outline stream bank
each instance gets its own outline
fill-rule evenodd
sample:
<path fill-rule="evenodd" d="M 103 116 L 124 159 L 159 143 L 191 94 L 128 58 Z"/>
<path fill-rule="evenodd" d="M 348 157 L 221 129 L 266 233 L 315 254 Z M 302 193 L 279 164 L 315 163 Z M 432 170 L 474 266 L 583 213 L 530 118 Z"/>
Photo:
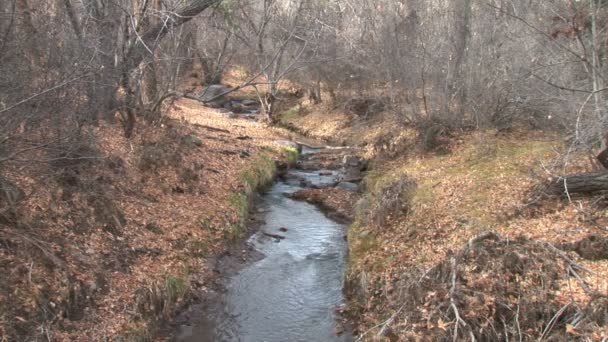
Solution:
<path fill-rule="evenodd" d="M 178 341 L 349 341 L 353 340 L 347 321 L 340 314 L 345 308 L 345 299 L 343 293 L 344 277 L 347 265 L 346 223 L 350 219 L 345 215 L 332 217 L 341 219 L 336 221 L 324 213 L 339 213 L 341 209 L 328 205 L 322 205 L 322 199 L 311 205 L 306 198 L 291 199 L 303 191 L 347 191 L 353 194 L 357 192 L 336 187 L 345 176 L 352 173 L 352 167 L 344 163 L 348 150 L 325 148 L 314 149 L 304 145 L 298 168 L 288 170 L 280 174 L 277 181 L 266 193 L 256 195 L 254 206 L 246 228 L 252 234 L 247 240 L 235 245 L 227 252 L 211 260 L 212 268 L 217 277 L 214 283 L 203 289 L 202 302 L 191 307 L 177 319 L 173 338 Z"/>

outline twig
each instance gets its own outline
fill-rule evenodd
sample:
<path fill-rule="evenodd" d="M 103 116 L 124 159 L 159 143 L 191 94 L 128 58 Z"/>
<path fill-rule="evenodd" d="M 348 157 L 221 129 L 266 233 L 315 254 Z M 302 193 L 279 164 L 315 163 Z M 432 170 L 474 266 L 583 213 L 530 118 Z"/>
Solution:
<path fill-rule="evenodd" d="M 516 325 L 518 332 L 519 338 L 519 342 L 522 342 L 522 336 L 520 323 L 519 321 L 520 307 L 521 293 L 518 299 L 518 302 L 516 314 Z"/>
<path fill-rule="evenodd" d="M 591 288 L 589 286 L 585 280 L 576 272 L 572 266 L 573 265 L 568 265 L 568 272 L 574 276 L 578 281 L 582 288 L 588 293 L 592 292 Z"/>
<path fill-rule="evenodd" d="M 550 331 L 551 331 L 557 320 L 563 313 L 572 303 L 571 301 L 570 303 L 568 303 L 559 310 L 552 318 L 549 322 L 543 333 L 539 339 L 539 342 L 544 340 L 547 336 Z"/>
<path fill-rule="evenodd" d="M 30 265 L 28 274 L 28 278 L 30 285 L 32 282 L 32 273 L 34 262 L 33 260 Z"/>
<path fill-rule="evenodd" d="M 591 270 L 586 267 L 580 265 L 567 256 L 566 253 L 555 247 L 555 246 L 548 242 L 544 242 L 545 246 L 546 245 L 571 266 L 575 267 L 581 270 L 585 271 L 594 275 L 596 274 L 595 272 Z"/>
<path fill-rule="evenodd" d="M 382 327 L 376 336 L 379 337 L 383 337 L 386 332 L 387 328 L 391 325 L 399 313 L 403 310 L 404 306 L 403 304 L 399 309 L 399 310 L 392 314 L 390 318 L 387 320 L 385 322 L 382 326 Z"/>
<path fill-rule="evenodd" d="M 21 239 L 26 242 L 36 247 L 42 251 L 44 255 L 56 265 L 62 268 L 65 268 L 65 263 L 51 252 L 43 247 L 41 242 L 39 242 L 33 238 L 20 233 L 15 232 L 10 230 L 4 230 L 4 233 L 7 233 Z"/>
<path fill-rule="evenodd" d="M 530 28 L 536 32 L 542 35 L 548 39 L 552 41 L 558 46 L 573 55 L 579 59 L 584 62 L 588 62 L 587 59 L 568 47 L 556 41 L 548 34 L 535 26 L 531 24 L 523 18 L 505 11 L 500 7 L 492 5 L 493 4 L 486 3 L 486 5 L 499 11 L 504 14 L 517 20 L 521 22 L 526 26 Z"/>
<path fill-rule="evenodd" d="M 269 237 L 274 238 L 278 240 L 282 240 L 285 239 L 285 236 L 280 235 L 276 234 L 269 233 L 265 232 L 261 232 L 264 233 L 262 234 Z"/>
<path fill-rule="evenodd" d="M 372 331 L 378 327 L 386 325 L 386 323 L 392 320 L 394 320 L 394 318 L 398 312 L 400 312 L 404 307 L 404 305 L 402 305 L 399 310 L 395 313 L 388 319 L 372 327 L 359 336 L 357 340 L 354 342 L 359 342 L 363 341 L 363 337 L 364 337 Z"/>
<path fill-rule="evenodd" d="M 532 74 L 533 77 L 545 83 L 561 90 L 569 91 L 574 92 L 579 92 L 588 94 L 592 95 L 596 93 L 601 92 L 608 90 L 608 88 L 603 88 L 595 90 L 590 90 L 571 88 L 559 85 L 552 82 L 548 80 L 544 79 L 539 76 Z"/>
<path fill-rule="evenodd" d="M 458 329 L 460 323 L 464 327 L 468 326 L 466 323 L 461 317 L 455 301 L 454 296 L 456 290 L 457 281 L 456 283 L 457 274 L 457 268 L 456 257 L 451 257 L 452 271 L 452 285 L 450 291 L 450 305 L 455 315 L 456 319 L 456 323 L 454 326 L 454 333 L 453 340 L 457 342 L 458 334 Z"/>

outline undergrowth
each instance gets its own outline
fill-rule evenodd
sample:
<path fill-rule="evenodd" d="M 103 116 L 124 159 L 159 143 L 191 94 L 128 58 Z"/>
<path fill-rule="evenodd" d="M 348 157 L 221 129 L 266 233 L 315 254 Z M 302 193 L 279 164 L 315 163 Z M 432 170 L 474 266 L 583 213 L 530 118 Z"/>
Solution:
<path fill-rule="evenodd" d="M 280 119 L 280 123 L 284 125 L 288 124 L 291 120 L 295 118 L 299 115 L 301 110 L 301 106 L 300 105 L 296 105 L 288 110 L 281 114 Z"/>
<path fill-rule="evenodd" d="M 361 319 L 363 332 L 369 332 L 362 340 L 373 340 L 406 335 L 415 340 L 423 336 L 438 340 L 474 338 L 480 340 L 529 339 L 552 336 L 562 331 L 586 310 L 574 305 L 561 312 L 560 282 L 568 276 L 559 259 L 563 255 L 541 242 L 523 239 L 512 242 L 526 231 L 518 230 L 505 216 L 523 204 L 525 189 L 540 181 L 547 170 L 543 168 L 555 158 L 560 145 L 555 139 L 507 137 L 484 133 L 463 137 L 451 146 L 451 154 L 418 154 L 376 165 L 363 181 L 365 193 L 357 207 L 356 222 L 349 228 L 350 265 L 347 279 L 352 313 Z M 496 231 L 501 237 L 474 247 L 467 247 L 467 241 L 490 230 Z M 601 322 L 594 318 L 585 326 L 592 328 Z M 453 251 L 463 247 L 456 256 Z M 550 322 L 558 315 L 559 321 Z"/>

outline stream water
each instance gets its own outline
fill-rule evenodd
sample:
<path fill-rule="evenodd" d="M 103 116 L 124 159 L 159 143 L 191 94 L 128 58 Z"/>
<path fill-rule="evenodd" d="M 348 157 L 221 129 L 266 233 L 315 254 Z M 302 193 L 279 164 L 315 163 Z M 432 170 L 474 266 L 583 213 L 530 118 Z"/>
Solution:
<path fill-rule="evenodd" d="M 177 341 L 242 341 L 246 342 L 303 341 L 349 341 L 353 339 L 348 333 L 336 334 L 336 309 L 342 305 L 344 300 L 342 291 L 346 264 L 347 250 L 344 226 L 329 219 L 313 205 L 289 199 L 284 194 L 299 190 L 303 180 L 315 185 L 333 182 L 336 175 L 328 175 L 324 172 L 293 170 L 288 173 L 286 180 L 277 182 L 267 193 L 260 197 L 256 207 L 264 222 L 259 229 L 248 241 L 251 247 L 265 256 L 261 260 L 251 263 L 226 280 L 225 289 L 205 308 L 196 314 L 188 325 L 183 326 Z M 283 236 L 284 240 L 271 237 L 263 233 Z"/>

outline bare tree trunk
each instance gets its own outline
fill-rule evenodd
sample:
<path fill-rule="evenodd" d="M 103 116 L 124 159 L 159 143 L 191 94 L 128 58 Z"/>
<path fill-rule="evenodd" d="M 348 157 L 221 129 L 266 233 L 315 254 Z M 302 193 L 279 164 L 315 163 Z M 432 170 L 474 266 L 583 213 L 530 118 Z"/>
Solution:
<path fill-rule="evenodd" d="M 470 29 L 471 13 L 472 9 L 471 4 L 471 0 L 458 0 L 454 2 L 456 15 L 454 31 L 455 32 L 454 43 L 455 41 L 453 69 L 448 85 L 449 102 L 454 101 L 453 105 L 457 107 L 455 112 L 459 114 L 459 120 L 463 119 L 464 115 L 467 98 L 466 84 L 464 67 L 466 60 L 469 39 L 471 34 Z"/>
<path fill-rule="evenodd" d="M 598 89 L 603 89 L 604 85 L 603 78 L 600 73 L 601 63 L 598 55 L 598 50 L 603 47 L 599 47 L 597 36 L 597 10 L 595 5 L 595 1 L 589 1 L 589 8 L 591 20 L 591 57 L 591 74 L 592 80 L 595 111 L 598 120 L 597 133 L 601 148 L 603 150 L 607 148 L 604 137 L 608 128 L 608 113 L 606 110 L 606 102 L 602 92 Z"/>
<path fill-rule="evenodd" d="M 81 46 L 83 45 L 83 36 L 82 31 L 78 17 L 76 15 L 70 0 L 63 0 L 63 4 L 65 8 L 66 12 L 71 24 L 75 34 L 76 34 L 78 41 Z"/>
<path fill-rule="evenodd" d="M 15 16 L 16 8 L 16 0 L 13 0 L 10 6 L 7 6 L 6 13 L 10 13 L 10 19 L 5 21 L 7 26 L 2 28 L 2 36 L 0 36 L 0 43 L 1 41 L 0 50 L 0 58 L 2 58 L 6 52 L 6 46 L 8 42 L 11 33 L 14 29 L 14 25 L 16 14 Z"/>
<path fill-rule="evenodd" d="M 142 83 L 143 89 L 142 93 L 143 97 L 143 104 L 146 105 L 155 103 L 158 93 L 158 83 L 157 78 L 156 63 L 153 61 L 149 61 L 151 62 L 146 63 L 142 71 Z"/>
<path fill-rule="evenodd" d="M 321 83 L 320 79 L 317 79 L 315 83 L 309 90 L 309 97 L 310 101 L 314 104 L 318 104 L 322 102 L 321 87 Z"/>
<path fill-rule="evenodd" d="M 17 0 L 16 5 L 17 9 L 22 13 L 21 18 L 21 22 L 23 29 L 27 36 L 25 40 L 26 40 L 30 51 L 32 55 L 33 59 L 31 60 L 32 64 L 39 65 L 41 62 L 42 54 L 39 48 L 37 41 L 38 33 L 33 22 L 31 11 L 30 7 L 27 0 Z"/>

